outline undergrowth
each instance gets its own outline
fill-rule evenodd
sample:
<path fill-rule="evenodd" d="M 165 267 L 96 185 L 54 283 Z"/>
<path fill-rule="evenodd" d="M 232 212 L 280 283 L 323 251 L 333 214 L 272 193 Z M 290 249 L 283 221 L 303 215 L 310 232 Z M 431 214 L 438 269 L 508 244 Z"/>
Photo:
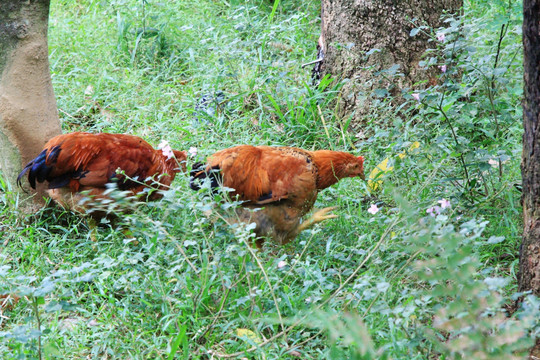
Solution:
<path fill-rule="evenodd" d="M 164 138 L 176 149 L 198 148 L 187 166 L 220 149 L 239 144 L 283 145 L 348 151 L 365 156 L 368 173 L 387 157 L 394 170 L 379 174 L 377 189 L 357 179 L 344 180 L 319 195 L 316 207 L 336 206 L 339 217 L 304 232 L 287 247 L 270 246 L 260 253 L 248 246 L 253 236 L 250 226 L 227 224 L 225 214 L 232 214 L 235 203 L 217 203 L 206 192 L 191 192 L 186 174 L 180 174 L 161 201 L 139 205 L 115 222 L 101 223 L 94 242 L 86 220 L 50 205 L 27 217 L 18 211 L 21 198 L 9 182 L 1 178 L 0 211 L 2 240 L 0 254 L 0 309 L 0 353 L 4 359 L 41 358 L 197 359 L 234 358 L 275 359 L 299 358 L 312 359 L 494 359 L 523 358 L 538 330 L 539 300 L 527 294 L 516 294 L 516 276 L 521 229 L 520 180 L 522 69 L 520 2 L 478 2 L 466 5 L 463 18 L 448 18 L 442 29 L 430 29 L 418 24 L 411 37 L 420 32 L 430 35 L 432 45 L 419 66 L 440 69 L 435 86 L 422 83 L 402 92 L 406 102 L 397 108 L 383 89 L 365 89 L 363 96 L 372 97 L 370 116 L 360 125 L 338 117 L 334 103 L 342 86 L 325 77 L 316 88 L 311 87 L 310 71 L 300 65 L 314 59 L 319 29 L 319 3 L 314 1 L 271 2 L 267 1 L 212 1 L 186 2 L 67 0 L 52 2 L 49 35 L 53 82 L 64 131 L 123 132 L 141 136 L 156 146 Z M 525 299 L 519 308 L 512 309 L 518 295 Z M 394 70 L 383 75 L 400 76 Z"/>

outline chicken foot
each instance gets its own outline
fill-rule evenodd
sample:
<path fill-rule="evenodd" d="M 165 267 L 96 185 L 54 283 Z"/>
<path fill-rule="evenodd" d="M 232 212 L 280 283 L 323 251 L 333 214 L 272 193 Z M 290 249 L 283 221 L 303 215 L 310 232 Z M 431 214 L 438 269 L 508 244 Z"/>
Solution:
<path fill-rule="evenodd" d="M 311 217 L 305 221 L 300 224 L 297 228 L 297 234 L 311 227 L 316 224 L 328 219 L 338 218 L 337 214 L 329 213 L 339 207 L 328 207 L 320 210 L 315 211 Z"/>

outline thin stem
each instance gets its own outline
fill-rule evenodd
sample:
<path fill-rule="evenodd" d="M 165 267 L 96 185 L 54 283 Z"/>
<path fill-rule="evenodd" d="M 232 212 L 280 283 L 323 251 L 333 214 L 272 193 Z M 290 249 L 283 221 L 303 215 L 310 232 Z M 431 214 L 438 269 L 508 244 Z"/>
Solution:
<path fill-rule="evenodd" d="M 482 171 L 477 172 L 482 179 L 482 183 L 484 186 L 485 193 L 485 197 L 487 197 L 489 195 L 489 191 L 487 182 L 483 174 L 482 175 Z"/>
<path fill-rule="evenodd" d="M 459 157 L 461 161 L 462 165 L 464 171 L 469 192 L 471 191 L 470 185 L 470 181 L 468 172 L 466 164 L 463 155 L 461 151 L 459 151 L 460 144 L 456 134 L 454 130 L 450 120 L 444 111 L 441 105 L 440 106 L 439 104 L 438 109 L 441 113 L 446 121 L 451 131 L 454 140 L 456 144 L 456 148 L 459 152 Z"/>
<path fill-rule="evenodd" d="M 495 60 L 493 67 L 493 72 L 489 83 L 488 90 L 488 97 L 492 108 L 492 112 L 495 124 L 495 138 L 498 138 L 499 130 L 499 125 L 495 110 L 494 101 L 493 96 L 494 98 L 495 82 L 495 69 L 497 68 L 499 60 L 502 42 L 506 34 L 507 27 L 505 23 L 501 27 L 497 48 Z"/>
<path fill-rule="evenodd" d="M 493 96 L 493 79 L 492 77 L 491 83 L 487 88 L 488 93 L 488 97 L 491 107 L 491 113 L 493 117 L 495 126 L 495 137 L 497 140 L 499 131 L 499 125 L 496 113 Z"/>
<path fill-rule="evenodd" d="M 41 320 L 39 314 L 38 302 L 38 298 L 33 296 L 32 300 L 33 310 L 37 323 L 37 329 L 39 333 L 38 338 L 38 356 L 39 360 L 42 360 L 42 354 L 41 333 Z"/>
<path fill-rule="evenodd" d="M 469 175 L 463 155 L 459 150 L 460 144 L 456 134 L 454 130 L 450 120 L 443 109 L 442 108 L 442 99 L 441 101 L 436 107 L 429 105 L 425 104 L 430 108 L 436 110 L 442 114 L 450 129 L 452 134 L 452 136 L 456 145 L 456 149 L 459 153 L 459 156 L 461 164 L 463 168 L 467 184 L 467 187 L 469 191 L 469 193 L 471 192 L 470 181 Z M 443 96 L 444 98 L 444 94 L 443 92 Z"/>
<path fill-rule="evenodd" d="M 317 108 L 326 134 L 329 141 L 329 143 L 331 143 L 331 139 L 329 134 L 325 120 L 320 106 L 321 105 L 317 104 Z"/>
<path fill-rule="evenodd" d="M 504 38 L 506 34 L 506 30 L 507 28 L 505 23 L 501 27 L 498 43 L 497 48 L 495 60 L 493 68 L 495 70 L 497 67 L 499 59 L 501 49 L 501 45 Z M 491 89 L 493 90 L 495 86 L 494 82 L 495 78 L 495 73 L 493 73 L 491 79 Z"/>
<path fill-rule="evenodd" d="M 143 18 L 143 33 L 147 32 L 146 31 L 146 14 L 145 12 L 146 0 L 142 0 L 142 4 L 143 4 L 142 8 Z"/>
<path fill-rule="evenodd" d="M 217 313 L 214 317 L 210 325 L 208 325 L 204 331 L 198 336 L 193 341 L 197 342 L 205 336 L 213 327 L 219 318 L 223 310 L 224 306 L 229 294 L 231 288 L 227 288 L 229 289 L 226 289 L 225 294 L 223 295 L 220 307 Z"/>
<path fill-rule="evenodd" d="M 276 296 L 270 281 L 266 272 L 260 260 L 244 237 L 243 241 L 247 249 L 253 258 L 256 262 L 262 273 L 268 286 L 276 308 L 282 331 L 286 337 L 287 331 L 285 327 L 284 323 Z"/>

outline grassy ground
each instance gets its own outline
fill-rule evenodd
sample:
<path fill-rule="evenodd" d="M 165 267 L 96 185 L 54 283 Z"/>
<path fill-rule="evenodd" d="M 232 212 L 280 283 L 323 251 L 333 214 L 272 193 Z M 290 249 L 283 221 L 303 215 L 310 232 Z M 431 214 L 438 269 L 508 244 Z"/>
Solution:
<path fill-rule="evenodd" d="M 375 96 L 372 114 L 362 127 L 363 139 L 347 127 L 347 119 L 338 119 L 331 104 L 339 88 L 311 89 L 310 71 L 299 66 L 314 59 L 319 29 L 319 3 L 315 1 L 283 2 L 273 18 L 271 2 L 212 1 L 186 2 L 67 0 L 53 1 L 49 33 L 53 82 L 64 131 L 124 132 L 142 136 L 155 146 L 164 138 L 176 149 L 198 148 L 198 154 L 191 161 L 201 160 L 214 151 L 237 144 L 267 144 L 343 150 L 365 155 L 368 172 L 389 155 L 395 170 L 384 178 L 382 189 L 375 193 L 358 179 L 347 179 L 320 194 L 316 207 L 338 206 L 338 217 L 303 233 L 290 245 L 256 253 L 245 244 L 251 238 L 248 228 L 228 226 L 218 218 L 205 216 L 214 204 L 208 196 L 189 191 L 187 175 L 180 175 L 162 201 L 138 206 L 132 214 L 123 216 L 119 224 L 103 224 L 93 242 L 85 220 L 51 206 L 27 218 L 17 213 L 18 197 L 4 181 L 0 195 L 3 241 L 0 253 L 0 292 L 19 294 L 23 299 L 0 317 L 0 353 L 3 358 L 129 359 L 218 358 L 222 357 L 264 359 L 348 359 L 517 358 L 528 345 L 537 320 L 538 304 L 532 298 L 510 319 L 505 310 L 514 297 L 521 226 L 520 184 L 521 92 L 520 4 L 468 3 L 464 23 L 447 22 L 446 42 L 434 45 L 436 62 L 448 62 L 448 72 L 441 75 L 441 86 L 409 90 L 422 96 L 395 110 L 388 99 Z M 452 205 L 433 218 L 425 211 L 447 198 Z M 395 156 L 417 141 L 422 145 L 415 153 L 400 159 Z M 320 104 L 327 123 L 328 136 L 316 106 Z M 366 210 L 374 203 L 382 210 L 373 215 Z M 498 42 L 502 23 L 506 28 L 502 42 Z M 458 134 L 452 138 L 449 122 Z"/>

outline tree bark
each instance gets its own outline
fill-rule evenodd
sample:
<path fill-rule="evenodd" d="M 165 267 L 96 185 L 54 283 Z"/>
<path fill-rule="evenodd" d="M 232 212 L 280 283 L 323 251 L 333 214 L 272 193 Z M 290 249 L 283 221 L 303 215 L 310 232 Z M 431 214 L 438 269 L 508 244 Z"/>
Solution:
<path fill-rule="evenodd" d="M 523 238 L 520 250 L 520 261 L 518 279 L 520 291 L 532 291 L 535 295 L 540 296 L 540 0 L 523 0 L 524 9 L 523 34 L 524 58 L 524 90 L 523 113 L 523 124 L 524 128 L 522 162 L 521 166 L 523 186 L 522 193 L 524 224 Z M 540 339 L 536 340 L 536 345 L 531 354 L 540 358 Z"/>
<path fill-rule="evenodd" d="M 15 180 L 21 166 L 37 155 L 42 149 L 47 140 L 61 132 L 60 124 L 49 69 L 47 35 L 50 0 L 0 0 L 0 172 L 8 183 L 15 189 Z"/>
<path fill-rule="evenodd" d="M 365 108 L 369 107 L 369 101 L 364 101 L 362 96 L 358 96 L 358 90 L 363 89 L 370 83 L 373 72 L 390 68 L 394 63 L 399 65 L 398 71 L 405 76 L 380 83 L 376 81 L 371 85 L 372 89 L 385 88 L 391 95 L 399 97 L 402 89 L 422 80 L 429 80 L 429 75 L 419 69 L 418 62 L 428 46 L 428 36 L 419 34 L 411 38 L 410 31 L 420 25 L 427 25 L 434 28 L 442 26 L 441 16 L 443 12 L 456 13 L 462 8 L 462 0 L 424 0 L 420 1 L 358 0 L 322 0 L 321 21 L 321 37 L 319 41 L 325 57 L 320 67 L 321 76 L 328 74 L 335 78 L 351 80 L 345 84 L 340 101 L 340 116 L 346 116 L 355 112 L 354 123 L 361 122 L 361 116 L 366 113 Z M 366 53 L 373 49 L 381 50 L 366 58 Z M 416 18 L 415 25 L 410 21 Z M 369 66 L 370 70 L 365 69 Z"/>

